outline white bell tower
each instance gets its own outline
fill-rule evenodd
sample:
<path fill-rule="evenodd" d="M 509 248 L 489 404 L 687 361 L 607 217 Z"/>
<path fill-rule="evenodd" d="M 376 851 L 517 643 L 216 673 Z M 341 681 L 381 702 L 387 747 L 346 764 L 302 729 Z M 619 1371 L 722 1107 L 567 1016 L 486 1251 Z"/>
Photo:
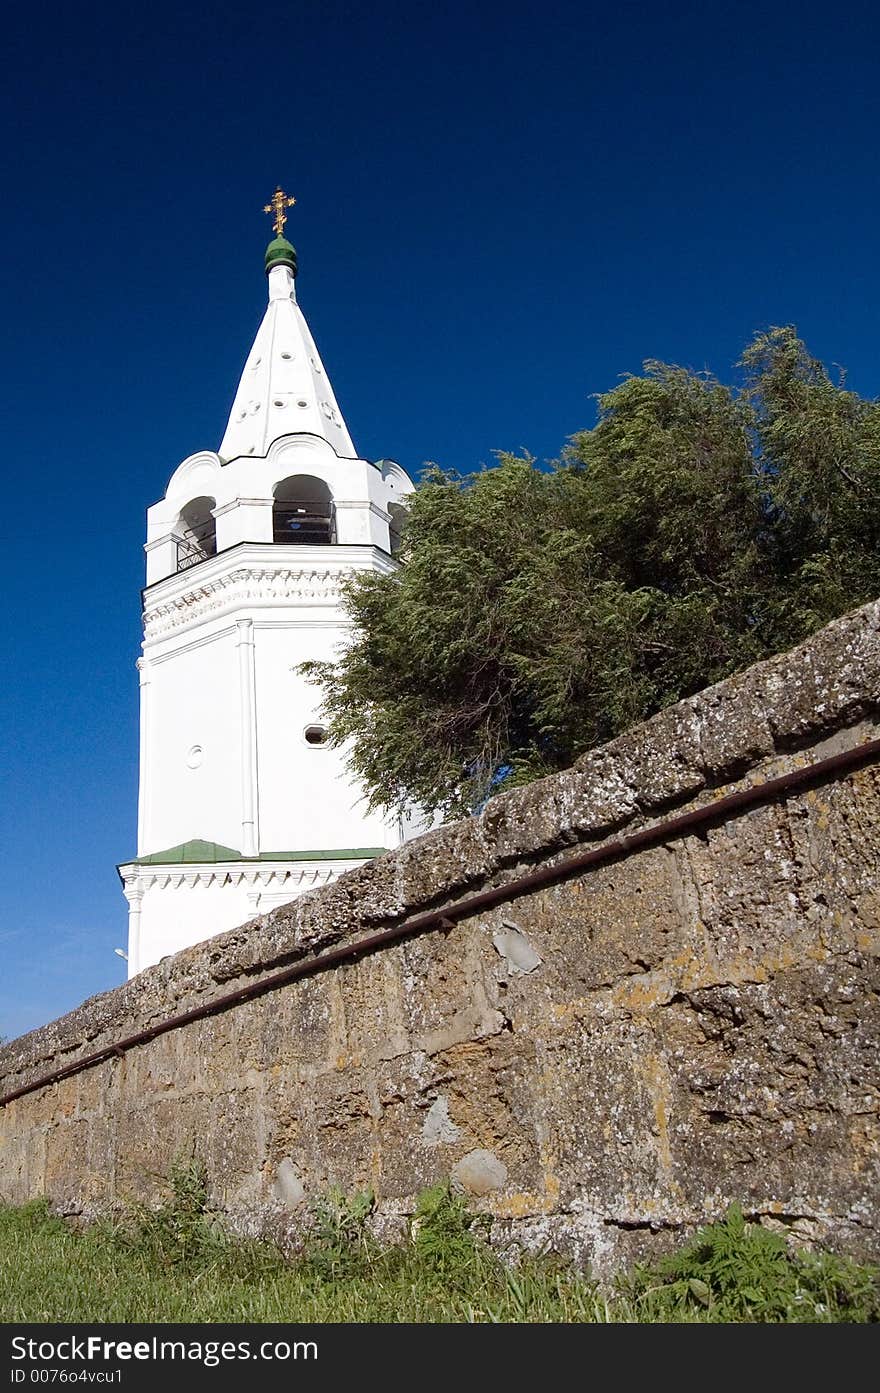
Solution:
<path fill-rule="evenodd" d="M 359 459 L 295 294 L 296 254 L 283 234 L 288 198 L 278 189 L 267 211 L 274 211 L 276 236 L 266 251 L 269 304 L 243 371 L 219 453 L 204 450 L 184 460 L 172 476 L 164 498 L 148 510 L 143 654 L 140 660 L 140 772 L 137 857 L 118 867 L 129 907 L 129 976 L 172 952 L 233 927 L 389 849 L 411 834 L 399 822 L 365 811 L 361 790 L 348 772 L 345 751 L 329 748 L 317 710 L 321 693 L 297 673 L 306 659 L 331 659 L 344 641 L 347 621 L 339 600 L 339 582 L 355 571 L 393 572 L 400 507 L 414 486 L 399 465 Z"/>

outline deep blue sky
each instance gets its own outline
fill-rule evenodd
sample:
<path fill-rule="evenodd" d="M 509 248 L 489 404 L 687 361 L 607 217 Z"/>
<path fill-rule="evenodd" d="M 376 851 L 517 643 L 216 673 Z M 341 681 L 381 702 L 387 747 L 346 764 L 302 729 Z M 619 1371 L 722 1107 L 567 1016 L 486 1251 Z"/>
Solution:
<path fill-rule="evenodd" d="M 261 261 L 270 226 L 260 209 L 279 180 L 299 198 L 286 230 L 300 252 L 299 294 L 359 451 L 369 457 L 393 456 L 414 473 L 429 459 L 468 471 L 506 447 L 552 458 L 570 433 L 594 421 L 592 395 L 653 356 L 729 375 L 751 333 L 770 323 L 796 322 L 817 357 L 848 366 L 850 385 L 868 396 L 880 393 L 880 194 L 876 150 L 880 120 L 880 20 L 874 5 L 684 4 L 368 4 L 162 5 L 15 6 L 4 15 L 4 207 L 0 230 L 4 291 L 4 632 L 0 1034 L 17 1035 L 123 979 L 126 908 L 114 866 L 135 852 L 138 656 L 145 508 L 161 496 L 177 462 L 198 448 L 216 448 L 266 293 Z"/>

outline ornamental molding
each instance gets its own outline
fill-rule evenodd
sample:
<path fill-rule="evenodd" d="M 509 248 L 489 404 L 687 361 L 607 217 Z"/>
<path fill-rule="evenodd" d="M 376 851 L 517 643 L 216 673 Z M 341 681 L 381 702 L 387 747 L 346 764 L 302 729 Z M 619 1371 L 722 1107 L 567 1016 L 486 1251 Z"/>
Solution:
<path fill-rule="evenodd" d="M 123 877 L 124 892 L 130 901 L 136 896 L 141 899 L 146 890 L 155 886 L 161 889 L 180 889 L 185 884 L 188 888 L 246 884 L 252 886 L 271 887 L 277 891 L 296 893 L 332 882 L 339 875 L 339 867 L 323 865 L 280 870 L 264 866 L 255 866 L 232 870 L 222 865 L 181 870 L 177 868 L 140 866 L 134 871 L 127 871 Z"/>
<path fill-rule="evenodd" d="M 344 574 L 337 569 L 302 568 L 248 567 L 234 570 L 186 591 L 170 600 L 144 610 L 144 637 L 152 639 L 231 608 L 250 603 L 280 602 L 330 606 L 339 603 L 340 584 Z"/>

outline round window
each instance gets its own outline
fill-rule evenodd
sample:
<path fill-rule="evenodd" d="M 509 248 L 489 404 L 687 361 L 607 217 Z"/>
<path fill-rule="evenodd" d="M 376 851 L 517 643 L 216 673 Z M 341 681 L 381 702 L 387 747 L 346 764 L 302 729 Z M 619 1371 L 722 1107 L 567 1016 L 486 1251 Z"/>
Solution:
<path fill-rule="evenodd" d="M 320 746 L 326 744 L 328 739 L 328 732 L 325 726 L 315 724 L 311 724 L 305 728 L 303 733 L 306 743 L 312 746 Z"/>

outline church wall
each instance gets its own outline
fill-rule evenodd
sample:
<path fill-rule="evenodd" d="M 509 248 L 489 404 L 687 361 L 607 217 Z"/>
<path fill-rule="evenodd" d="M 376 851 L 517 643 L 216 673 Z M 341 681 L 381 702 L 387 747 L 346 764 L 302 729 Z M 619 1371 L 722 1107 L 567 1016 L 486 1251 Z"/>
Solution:
<path fill-rule="evenodd" d="M 194 1152 L 206 1163 L 213 1200 L 240 1230 L 295 1237 L 308 1199 L 333 1184 L 376 1191 L 378 1224 L 391 1231 L 404 1223 L 420 1187 L 449 1175 L 493 1217 L 496 1240 L 557 1246 L 607 1272 L 632 1258 L 660 1251 L 734 1200 L 769 1226 L 864 1257 L 880 1259 L 880 969 L 880 768 L 874 756 L 805 788 L 719 816 L 693 831 L 507 899 L 191 1023 L 0 1107 L 0 1200 L 18 1203 L 44 1193 L 64 1212 L 89 1215 L 127 1200 L 154 1198 L 175 1157 Z M 834 623 L 799 647 L 663 712 L 560 774 L 492 799 L 479 817 L 442 827 L 240 928 L 179 953 L 51 1024 L 0 1049 L 0 1094 L 282 968 L 608 842 L 877 739 L 880 734 L 880 605 L 879 601 Z"/>
<path fill-rule="evenodd" d="M 304 727 L 317 720 L 321 693 L 295 670 L 305 659 L 335 658 L 348 630 L 339 604 L 339 580 L 353 570 L 391 570 L 394 562 L 372 548 L 282 547 L 270 544 L 243 546 L 166 580 L 149 594 L 146 605 L 142 699 L 144 728 L 139 855 L 162 851 L 192 839 L 211 840 L 245 854 L 393 846 L 399 841 L 397 826 L 367 813 L 339 751 L 306 744 Z M 253 815 L 252 844 L 247 841 Z"/>
<path fill-rule="evenodd" d="M 240 880 L 237 886 L 229 886 L 222 866 L 195 873 L 196 867 L 191 868 L 188 882 L 177 867 L 171 867 L 167 876 L 162 877 L 162 866 L 155 868 L 143 893 L 140 922 L 141 959 L 156 960 L 172 952 L 185 930 L 189 944 L 201 942 L 215 932 L 232 927 L 254 913 L 254 886 Z M 169 902 L 174 904 L 176 911 L 169 912 Z M 215 868 L 215 875 L 209 879 L 210 870 Z"/>
<path fill-rule="evenodd" d="M 268 852 L 315 848 L 328 850 L 395 846 L 398 839 L 379 815 L 366 816 L 359 789 L 353 782 L 342 750 L 308 744 L 303 733 L 309 724 L 320 724 L 320 691 L 295 670 L 305 660 L 333 660 L 348 630 L 338 617 L 338 609 L 304 620 L 301 613 L 287 621 L 255 619 L 256 683 L 261 851 Z"/>
<path fill-rule="evenodd" d="M 150 667 L 147 763 L 148 790 L 142 854 L 165 850 L 195 837 L 241 850 L 240 698 L 235 626 L 229 623 L 188 634 L 158 656 L 148 652 Z M 229 788 L 237 791 L 230 799 Z"/>

